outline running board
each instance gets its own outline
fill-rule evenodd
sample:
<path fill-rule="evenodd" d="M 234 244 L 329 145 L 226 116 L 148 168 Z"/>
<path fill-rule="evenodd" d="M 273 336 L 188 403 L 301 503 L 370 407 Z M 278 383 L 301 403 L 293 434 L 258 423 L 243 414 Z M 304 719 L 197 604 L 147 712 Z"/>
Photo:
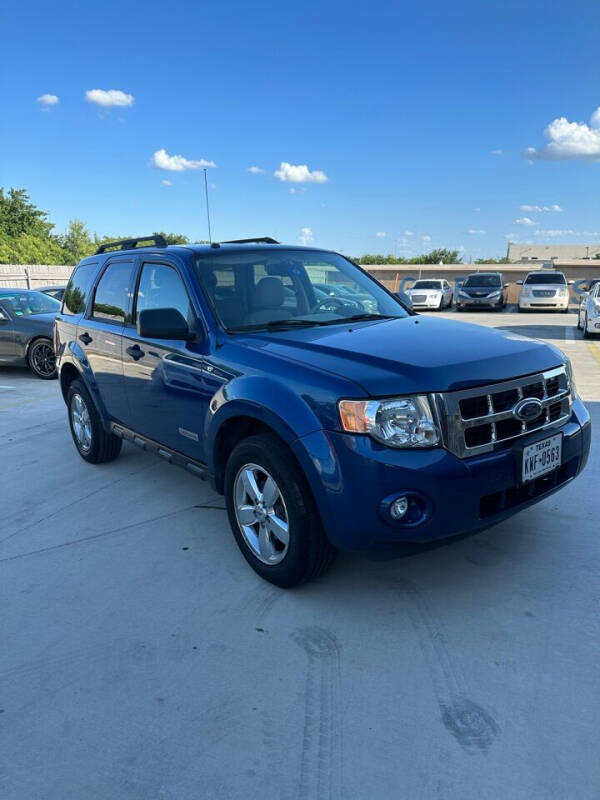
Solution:
<path fill-rule="evenodd" d="M 207 466 L 203 463 L 192 459 L 177 451 L 171 449 L 120 424 L 116 423 L 110 423 L 110 431 L 116 436 L 135 445 L 141 449 L 159 456 L 169 463 L 183 468 L 200 479 L 205 480 L 209 479 L 209 474 Z"/>

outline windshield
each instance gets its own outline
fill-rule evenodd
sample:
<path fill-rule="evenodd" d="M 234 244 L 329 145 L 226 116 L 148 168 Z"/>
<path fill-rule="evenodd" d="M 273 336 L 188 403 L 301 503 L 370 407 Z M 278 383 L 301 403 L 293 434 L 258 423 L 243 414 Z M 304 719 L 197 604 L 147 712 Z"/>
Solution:
<path fill-rule="evenodd" d="M 499 287 L 503 284 L 499 275 L 487 275 L 483 274 L 481 275 L 474 275 L 468 276 L 463 286 L 468 288 L 471 287 L 483 287 L 488 288 L 495 287 Z"/>
<path fill-rule="evenodd" d="M 254 330 L 340 324 L 350 320 L 387 318 L 391 317 L 402 318 L 410 316 L 401 304 L 350 262 L 338 254 L 326 252 L 279 249 L 270 251 L 263 248 L 255 251 L 245 249 L 240 252 L 226 250 L 221 253 L 213 251 L 196 257 L 196 271 L 204 292 L 220 322 L 229 330 Z"/>
<path fill-rule="evenodd" d="M 532 274 L 528 275 L 525 281 L 526 284 L 549 284 L 553 285 L 558 284 L 566 285 L 566 279 L 562 273 L 540 273 L 538 274 Z"/>
<path fill-rule="evenodd" d="M 60 302 L 49 296 L 41 292 L 35 291 L 27 291 L 11 290 L 0 292 L 0 305 L 9 311 L 15 316 L 19 317 L 45 313 L 58 313 L 60 309 Z"/>
<path fill-rule="evenodd" d="M 442 287 L 441 281 L 433 280 L 418 280 L 413 284 L 412 289 L 429 290 L 436 290 L 441 291 Z"/>

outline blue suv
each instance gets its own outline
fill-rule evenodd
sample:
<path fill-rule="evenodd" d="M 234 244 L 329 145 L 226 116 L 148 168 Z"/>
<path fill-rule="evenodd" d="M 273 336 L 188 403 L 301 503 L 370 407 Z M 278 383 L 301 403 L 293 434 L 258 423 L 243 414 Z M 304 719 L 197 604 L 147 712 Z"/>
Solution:
<path fill-rule="evenodd" d="M 125 439 L 211 482 L 225 497 L 231 529 L 244 556 L 259 576 L 288 588 L 323 573 L 338 548 L 388 551 L 410 542 L 419 545 L 486 528 L 541 499 L 572 480 L 586 464 L 591 438 L 590 418 L 575 389 L 568 359 L 554 346 L 488 328 L 414 314 L 380 284 L 342 255 L 313 248 L 282 246 L 268 238 L 192 246 L 167 246 L 159 236 L 107 244 L 75 268 L 56 321 L 55 343 L 61 388 L 75 445 L 82 458 L 94 464 L 116 458 Z"/>

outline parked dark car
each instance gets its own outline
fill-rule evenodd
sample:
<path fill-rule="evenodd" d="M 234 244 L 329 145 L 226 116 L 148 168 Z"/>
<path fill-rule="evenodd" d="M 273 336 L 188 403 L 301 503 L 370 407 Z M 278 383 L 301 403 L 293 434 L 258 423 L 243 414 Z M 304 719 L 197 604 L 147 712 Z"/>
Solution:
<path fill-rule="evenodd" d="M 75 446 L 84 460 L 96 464 L 116 458 L 125 439 L 211 482 L 225 496 L 231 530 L 246 561 L 265 579 L 286 588 L 321 574 L 331 562 L 336 548 L 384 551 L 404 543 L 425 543 L 489 527 L 555 492 L 576 477 L 587 461 L 591 434 L 590 417 L 574 388 L 569 360 L 554 346 L 490 328 L 412 313 L 378 282 L 340 254 L 310 248 L 288 247 L 269 241 L 167 247 L 159 236 L 150 247 L 136 248 L 140 240 L 127 240 L 80 262 L 70 282 L 55 328 L 60 382 Z M 376 310 L 356 312 L 313 291 L 325 272 L 336 283 L 358 288 Z"/>
<path fill-rule="evenodd" d="M 40 287 L 37 288 L 37 290 L 46 294 L 60 302 L 62 301 L 66 287 L 66 283 L 65 285 L 55 285 Z"/>
<path fill-rule="evenodd" d="M 456 307 L 458 311 L 470 308 L 486 308 L 496 310 L 503 310 L 506 305 L 506 294 L 507 284 L 503 284 L 503 275 L 498 272 L 479 272 L 468 275 L 465 281 L 456 296 Z"/>
<path fill-rule="evenodd" d="M 57 377 L 53 340 L 54 320 L 60 309 L 60 303 L 46 294 L 34 290 L 20 289 L 1 289 L 0 290 L 0 365 L 28 366 L 41 379 L 51 379 Z"/>

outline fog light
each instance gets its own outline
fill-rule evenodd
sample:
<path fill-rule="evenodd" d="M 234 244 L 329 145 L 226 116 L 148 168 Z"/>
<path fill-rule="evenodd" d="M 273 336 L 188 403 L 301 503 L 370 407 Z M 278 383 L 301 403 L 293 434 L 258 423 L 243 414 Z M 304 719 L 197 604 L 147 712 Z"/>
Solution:
<path fill-rule="evenodd" d="M 390 509 L 390 515 L 394 520 L 398 521 L 404 517 L 409 507 L 409 503 L 407 497 L 402 497 L 397 499 L 391 504 Z"/>

